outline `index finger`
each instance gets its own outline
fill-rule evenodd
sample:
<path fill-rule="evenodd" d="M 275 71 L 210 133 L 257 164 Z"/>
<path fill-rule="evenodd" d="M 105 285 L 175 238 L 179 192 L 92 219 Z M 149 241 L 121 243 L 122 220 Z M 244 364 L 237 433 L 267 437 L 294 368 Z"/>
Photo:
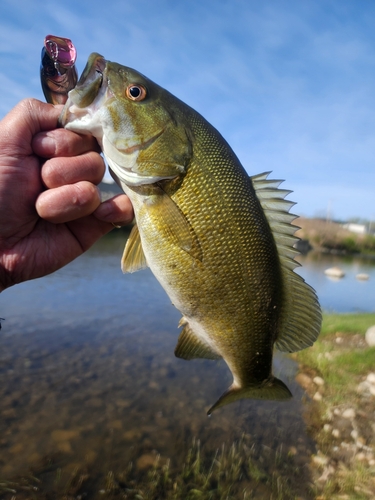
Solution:
<path fill-rule="evenodd" d="M 1 121 L 0 148 L 1 152 L 12 156 L 17 155 L 28 155 L 32 153 L 31 142 L 34 135 L 41 131 L 55 129 L 58 125 L 58 118 L 61 112 L 62 106 L 54 106 L 32 98 L 25 99 L 16 105 Z"/>
<path fill-rule="evenodd" d="M 64 157 L 70 157 L 79 155 L 90 151 L 101 152 L 100 148 L 95 138 L 90 135 L 81 135 L 71 131 L 61 128 L 56 129 L 36 134 L 33 140 L 32 145 L 34 153 L 43 158 Z"/>

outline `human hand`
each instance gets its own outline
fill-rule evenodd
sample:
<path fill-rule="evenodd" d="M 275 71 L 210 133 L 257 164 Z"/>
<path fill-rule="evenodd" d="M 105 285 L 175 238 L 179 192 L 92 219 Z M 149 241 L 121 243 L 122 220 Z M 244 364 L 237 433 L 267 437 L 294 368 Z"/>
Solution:
<path fill-rule="evenodd" d="M 121 224 L 131 223 L 133 212 L 130 200 L 123 194 L 101 204 L 99 191 L 96 186 L 103 177 L 105 166 L 95 139 L 89 136 L 82 136 L 56 126 L 62 107 L 43 103 L 34 99 L 26 99 L 17 105 L 0 123 L 0 291 L 17 283 L 46 275 L 62 267 L 84 252 L 96 241 L 114 227 L 112 223 Z"/>

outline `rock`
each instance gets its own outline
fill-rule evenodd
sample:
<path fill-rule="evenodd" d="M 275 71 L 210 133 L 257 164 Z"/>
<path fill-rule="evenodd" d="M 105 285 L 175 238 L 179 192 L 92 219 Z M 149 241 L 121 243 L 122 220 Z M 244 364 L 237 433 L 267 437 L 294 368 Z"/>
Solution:
<path fill-rule="evenodd" d="M 332 430 L 332 426 L 329 424 L 325 424 L 323 428 L 324 431 L 326 432 L 330 432 Z"/>
<path fill-rule="evenodd" d="M 352 440 L 357 440 L 358 436 L 358 431 L 356 430 L 352 430 L 351 433 L 351 437 L 354 439 Z"/>
<path fill-rule="evenodd" d="M 334 278 L 339 279 L 345 276 L 345 272 L 340 268 L 336 266 L 335 267 L 329 268 L 324 271 L 325 274 L 330 277 Z"/>
<path fill-rule="evenodd" d="M 43 457 L 39 453 L 35 452 L 33 453 L 27 457 L 27 462 L 31 465 L 40 464 L 40 461 L 41 463 Z"/>
<path fill-rule="evenodd" d="M 344 418 L 341 416 L 335 420 L 335 425 L 334 423 L 335 428 L 344 433 L 350 433 L 350 432 L 352 429 L 352 423 L 350 419 Z"/>
<path fill-rule="evenodd" d="M 324 483 L 328 480 L 329 476 L 333 474 L 335 471 L 334 467 L 330 466 L 328 466 L 323 472 L 321 476 L 319 477 L 317 481 L 320 482 Z"/>
<path fill-rule="evenodd" d="M 311 386 L 312 380 L 307 374 L 301 372 L 297 374 L 296 378 L 295 378 L 298 384 L 305 389 L 309 388 Z"/>
<path fill-rule="evenodd" d="M 345 410 L 344 410 L 342 414 L 342 418 L 343 417 L 347 419 L 352 420 L 355 418 L 356 414 L 354 409 L 353 408 L 349 408 Z"/>
<path fill-rule="evenodd" d="M 109 428 L 117 430 L 121 430 L 123 426 L 123 422 L 120 420 L 113 420 L 115 421 L 111 421 L 108 425 Z"/>
<path fill-rule="evenodd" d="M 292 456 L 298 455 L 297 454 L 298 452 L 296 447 L 295 446 L 291 446 L 289 449 L 289 450 L 288 454 Z"/>
<path fill-rule="evenodd" d="M 367 343 L 370 347 L 374 347 L 375 345 L 375 326 L 372 326 L 366 330 L 365 339 Z"/>
<path fill-rule="evenodd" d="M 64 453 L 71 454 L 72 452 L 72 448 L 70 442 L 71 441 L 60 441 L 56 443 L 56 447 L 59 451 Z"/>
<path fill-rule="evenodd" d="M 369 374 L 368 374 L 366 378 L 367 382 L 371 383 L 369 384 L 374 384 L 375 386 L 375 373 L 371 373 Z"/>
<path fill-rule="evenodd" d="M 362 441 L 359 440 L 362 438 L 359 438 L 359 439 L 355 441 L 355 446 L 356 444 L 357 449 L 363 449 L 363 445 Z"/>
<path fill-rule="evenodd" d="M 142 432 L 138 429 L 132 429 L 125 432 L 124 431 L 123 438 L 127 441 L 138 441 L 142 436 Z"/>
<path fill-rule="evenodd" d="M 103 405 L 103 401 L 99 398 L 98 397 L 94 397 L 86 401 L 85 405 L 88 407 L 95 408 L 99 408 Z"/>
<path fill-rule="evenodd" d="M 154 466 L 158 460 L 158 455 L 152 454 L 143 454 L 138 458 L 136 462 L 136 466 L 138 470 L 144 470 L 150 468 Z"/>
<path fill-rule="evenodd" d="M 93 450 L 89 450 L 85 455 L 85 463 L 89 465 L 90 465 L 94 464 L 97 459 L 98 455 L 98 453 L 97 452 Z"/>
<path fill-rule="evenodd" d="M 79 437 L 80 434 L 79 431 L 69 430 L 56 430 L 51 433 L 51 437 L 53 441 L 58 442 L 62 441 L 66 441 Z"/>
<path fill-rule="evenodd" d="M 338 438 L 340 435 L 340 431 L 337 429 L 333 429 L 332 431 L 332 435 L 336 438 Z"/>
<path fill-rule="evenodd" d="M 372 386 L 367 380 L 362 382 L 357 386 L 357 392 L 364 395 L 368 394 L 370 391 L 370 389 Z"/>
<path fill-rule="evenodd" d="M 9 448 L 9 452 L 13 454 L 17 454 L 17 455 L 23 452 L 24 448 L 24 444 L 22 443 L 18 443 Z"/>
<path fill-rule="evenodd" d="M 131 401 L 129 400 L 120 399 L 115 402 L 116 406 L 120 408 L 127 408 L 131 406 Z"/>
<path fill-rule="evenodd" d="M 328 462 L 328 458 L 323 455 L 319 455 L 321 454 L 317 455 L 314 455 L 312 459 L 314 463 L 315 464 L 319 466 L 325 466 Z"/>
<path fill-rule="evenodd" d="M 323 386 L 325 382 L 324 381 L 321 377 L 317 376 L 315 377 L 314 377 L 313 381 L 316 385 L 321 386 Z"/>
<path fill-rule="evenodd" d="M 365 461 L 366 459 L 366 455 L 364 454 L 366 453 L 360 452 L 356 454 L 356 457 L 355 455 L 356 460 L 361 461 Z"/>
<path fill-rule="evenodd" d="M 319 401 L 318 402 L 322 400 L 322 394 L 321 394 L 318 392 L 316 392 L 313 397 L 314 402 L 315 401 Z"/>
<path fill-rule="evenodd" d="M 364 281 L 369 279 L 369 275 L 366 273 L 359 273 L 356 275 L 356 279 L 359 280 L 360 280 Z"/>

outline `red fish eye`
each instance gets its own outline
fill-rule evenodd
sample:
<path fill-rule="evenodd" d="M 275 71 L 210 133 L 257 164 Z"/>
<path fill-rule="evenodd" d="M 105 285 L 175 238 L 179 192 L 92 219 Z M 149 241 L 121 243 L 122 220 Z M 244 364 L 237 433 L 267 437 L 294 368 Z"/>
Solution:
<path fill-rule="evenodd" d="M 131 100 L 136 101 L 140 101 L 144 100 L 147 94 L 147 92 L 145 88 L 141 85 L 137 84 L 132 84 L 127 87 L 126 92 L 126 97 L 127 97 Z"/>

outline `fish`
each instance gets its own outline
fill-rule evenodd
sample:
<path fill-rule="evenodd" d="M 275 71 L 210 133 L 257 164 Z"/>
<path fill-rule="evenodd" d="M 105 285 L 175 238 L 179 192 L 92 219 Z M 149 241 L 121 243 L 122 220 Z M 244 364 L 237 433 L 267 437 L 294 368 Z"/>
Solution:
<path fill-rule="evenodd" d="M 44 40 L 44 45 L 41 53 L 40 76 L 42 89 L 47 102 L 54 104 L 65 104 L 68 97 L 68 92 L 76 86 L 78 78 L 78 73 L 75 64 L 77 56 L 76 48 L 70 39 L 51 35 L 47 35 Z"/>
<path fill-rule="evenodd" d="M 224 360 L 233 375 L 233 383 L 208 410 L 209 415 L 216 409 L 245 398 L 265 400 L 288 400 L 292 395 L 286 384 L 271 373 L 274 348 L 286 352 L 294 352 L 311 346 L 319 335 L 321 324 L 321 311 L 316 293 L 294 270 L 298 265 L 295 259 L 299 252 L 294 248 L 296 227 L 291 222 L 297 217 L 289 212 L 294 202 L 285 199 L 290 192 L 279 187 L 282 181 L 269 179 L 270 172 L 249 176 L 231 148 L 219 132 L 197 112 L 169 92 L 135 70 L 106 60 L 100 54 L 92 53 L 76 86 L 70 93 L 60 118 L 61 125 L 75 132 L 93 135 L 99 142 L 113 177 L 130 199 L 134 207 L 135 223 L 126 244 L 121 263 L 124 274 L 149 267 L 168 295 L 172 303 L 181 313 L 180 332 L 175 351 L 176 357 L 188 360 L 199 358 Z"/>

